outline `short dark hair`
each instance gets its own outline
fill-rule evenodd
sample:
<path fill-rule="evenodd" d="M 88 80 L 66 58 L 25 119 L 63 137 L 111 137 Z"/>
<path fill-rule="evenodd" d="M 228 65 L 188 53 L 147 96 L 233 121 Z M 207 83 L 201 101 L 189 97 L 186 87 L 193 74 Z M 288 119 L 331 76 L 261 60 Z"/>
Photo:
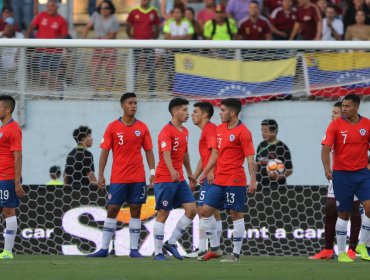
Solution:
<path fill-rule="evenodd" d="M 275 131 L 277 134 L 278 130 L 278 123 L 273 119 L 266 119 L 262 121 L 261 124 L 262 125 L 268 126 L 270 131 Z"/>
<path fill-rule="evenodd" d="M 79 127 L 73 131 L 73 137 L 77 143 L 79 143 L 85 138 L 89 135 L 91 135 L 92 131 L 89 127 L 85 126 L 81 126 Z"/>
<path fill-rule="evenodd" d="M 253 3 L 256 4 L 259 8 L 260 5 L 258 1 L 254 0 L 253 0 L 249 3 L 251 4 Z"/>
<path fill-rule="evenodd" d="M 338 101 L 334 103 L 333 107 L 340 107 L 340 109 L 342 105 L 342 101 Z"/>
<path fill-rule="evenodd" d="M 172 116 L 172 111 L 174 107 L 176 107 L 184 105 L 188 105 L 189 103 L 189 101 L 183 98 L 176 98 L 172 99 L 169 103 L 169 105 L 168 109 Z"/>
<path fill-rule="evenodd" d="M 357 105 L 361 104 L 360 103 L 360 98 L 357 94 L 353 93 L 347 95 L 342 99 L 345 100 L 350 100 Z"/>
<path fill-rule="evenodd" d="M 97 9 L 97 12 L 100 13 L 102 4 L 104 3 L 108 4 L 111 11 L 111 14 L 114 14 L 116 11 L 116 9 L 113 3 L 111 3 L 113 2 L 109 0 L 105 0 L 101 2 Z"/>
<path fill-rule="evenodd" d="M 221 105 L 223 105 L 229 108 L 234 110 L 238 116 L 239 112 L 240 113 L 242 106 L 242 104 L 240 100 L 236 98 L 228 98 L 221 101 Z"/>
<path fill-rule="evenodd" d="M 185 12 L 185 7 L 183 3 L 179 3 L 175 5 L 173 9 L 174 12 L 175 9 L 179 9 L 182 13 L 183 15 Z"/>
<path fill-rule="evenodd" d="M 60 167 L 55 165 L 55 166 L 50 167 L 49 172 L 51 175 L 55 175 L 57 179 L 59 176 L 60 178 L 61 173 L 61 169 Z"/>
<path fill-rule="evenodd" d="M 195 10 L 191 7 L 187 7 L 186 10 L 191 12 L 194 17 L 195 15 Z"/>
<path fill-rule="evenodd" d="M 14 98 L 12 96 L 8 95 L 0 95 L 0 101 L 3 101 L 5 104 L 5 106 L 11 109 L 11 113 L 13 113 L 15 108 L 16 102 Z"/>
<path fill-rule="evenodd" d="M 13 13 L 13 8 L 10 6 L 7 5 L 3 7 L 1 12 L 3 13 L 4 12 L 7 10 L 8 11 L 11 13 Z"/>
<path fill-rule="evenodd" d="M 209 102 L 198 102 L 194 104 L 194 107 L 199 107 L 202 112 L 206 112 L 208 116 L 209 119 L 211 119 L 214 113 L 214 109 L 212 104 Z"/>
<path fill-rule="evenodd" d="M 125 101 L 129 98 L 134 98 L 132 97 L 136 98 L 137 97 L 135 93 L 131 92 L 126 92 L 128 93 L 124 93 L 121 97 L 120 102 L 122 105 L 124 102 Z"/>

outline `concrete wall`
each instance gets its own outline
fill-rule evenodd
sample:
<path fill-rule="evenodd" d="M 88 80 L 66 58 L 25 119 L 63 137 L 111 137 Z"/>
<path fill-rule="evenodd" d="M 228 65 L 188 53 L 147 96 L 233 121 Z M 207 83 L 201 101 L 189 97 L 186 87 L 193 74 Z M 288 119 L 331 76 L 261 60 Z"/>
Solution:
<path fill-rule="evenodd" d="M 39 100 L 37 101 L 28 101 L 26 107 L 26 127 L 23 131 L 24 137 L 24 167 L 23 171 L 24 183 L 29 184 L 41 184 L 48 181 L 48 170 L 50 166 L 56 164 L 64 168 L 66 155 L 75 145 L 72 135 L 73 130 L 80 125 L 87 125 L 93 129 L 94 144 L 91 150 L 94 156 L 97 171 L 100 151 L 99 144 L 107 124 L 122 115 L 119 101 L 49 101 Z M 266 118 L 275 118 L 279 125 L 279 133 L 278 138 L 288 145 L 291 150 L 294 168 L 293 174 L 288 180 L 289 184 L 326 184 L 320 157 L 321 145 L 320 143 L 330 119 L 332 102 L 306 102 L 277 102 L 252 104 L 244 107 L 240 117 L 245 124 L 252 130 L 255 148 L 262 139 L 260 131 L 260 122 Z M 157 102 L 141 102 L 137 118 L 147 123 L 151 131 L 155 148 L 156 159 L 158 159 L 157 148 L 157 136 L 162 127 L 171 119 L 167 109 L 167 103 Z M 189 144 L 193 171 L 198 160 L 198 141 L 201 131 L 189 121 L 186 126 L 189 130 L 190 135 Z M 370 103 L 363 103 L 359 112 L 366 116 L 370 114 Z M 214 122 L 219 123 L 218 109 L 215 110 Z M 106 178 L 109 179 L 110 169 L 110 161 L 106 173 Z"/>

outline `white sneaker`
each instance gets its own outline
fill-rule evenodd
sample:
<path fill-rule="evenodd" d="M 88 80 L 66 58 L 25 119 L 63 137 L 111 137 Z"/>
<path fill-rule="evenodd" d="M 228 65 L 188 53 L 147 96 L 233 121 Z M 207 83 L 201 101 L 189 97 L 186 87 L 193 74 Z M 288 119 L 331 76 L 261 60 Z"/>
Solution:
<path fill-rule="evenodd" d="M 205 251 L 201 251 L 197 248 L 196 250 L 188 254 L 185 254 L 184 257 L 187 258 L 192 258 L 194 259 L 204 255 L 207 252 Z"/>
<path fill-rule="evenodd" d="M 220 262 L 225 263 L 232 263 L 239 262 L 240 260 L 239 258 L 233 255 L 229 255 L 220 260 Z"/>

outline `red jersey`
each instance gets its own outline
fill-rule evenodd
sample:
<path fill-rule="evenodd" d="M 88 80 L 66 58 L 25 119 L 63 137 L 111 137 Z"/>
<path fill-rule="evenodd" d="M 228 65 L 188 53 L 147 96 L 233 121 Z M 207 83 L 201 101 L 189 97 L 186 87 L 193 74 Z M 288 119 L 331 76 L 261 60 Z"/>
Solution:
<path fill-rule="evenodd" d="M 158 137 L 159 162 L 156 170 L 155 183 L 173 182 L 171 175 L 164 161 L 163 154 L 164 151 L 171 151 L 171 156 L 172 164 L 175 170 L 179 173 L 180 177 L 180 181 L 184 181 L 183 167 L 184 157 L 188 150 L 188 130 L 184 127 L 182 127 L 182 131 L 180 131 L 170 122 L 162 129 Z"/>
<path fill-rule="evenodd" d="M 242 21 L 240 25 L 238 34 L 241 35 L 243 40 L 266 40 L 266 34 L 272 33 L 271 32 L 268 21 L 265 19 L 261 17 L 259 17 L 255 22 L 248 18 Z"/>
<path fill-rule="evenodd" d="M 296 10 L 297 9 L 293 8 L 289 11 L 285 11 L 282 7 L 278 7 L 271 13 L 270 20 L 273 25 L 280 31 L 284 31 L 290 33 L 293 29 L 294 24 L 296 20 Z"/>
<path fill-rule="evenodd" d="M 253 155 L 255 153 L 252 139 L 252 135 L 248 128 L 243 123 L 239 122 L 237 126 L 231 129 L 228 129 L 228 123 L 223 123 L 217 127 L 217 147 L 219 154 L 216 167 L 217 167 L 215 182 L 216 185 L 225 186 L 246 186 L 247 184 L 245 171 L 243 165 L 245 161 L 245 157 Z"/>
<path fill-rule="evenodd" d="M 199 152 L 202 164 L 202 169 L 204 170 L 207 165 L 210 158 L 212 152 L 212 148 L 218 149 L 217 148 L 216 135 L 216 131 L 217 127 L 214 123 L 210 122 L 208 122 L 203 128 L 202 130 L 201 137 L 199 141 Z"/>
<path fill-rule="evenodd" d="M 315 37 L 317 29 L 317 25 L 321 21 L 321 17 L 320 12 L 317 6 L 313 4 L 310 4 L 307 8 L 305 7 L 298 7 L 297 14 L 297 20 L 300 24 L 301 28 L 301 34 L 304 40 L 313 40 Z"/>
<path fill-rule="evenodd" d="M 322 141 L 322 145 L 325 145 L 333 147 L 333 170 L 350 171 L 360 170 L 367 167 L 368 161 L 368 151 L 370 139 L 370 120 L 364 117 L 360 117 L 360 121 L 356 124 L 351 124 L 343 118 L 339 118 L 331 122 Z"/>
<path fill-rule="evenodd" d="M 277 8 L 282 6 L 282 0 L 264 0 L 264 4 L 263 6 L 267 8 L 270 12 L 276 9 Z"/>
<path fill-rule="evenodd" d="M 22 132 L 17 122 L 12 119 L 7 125 L 0 127 L 0 180 L 15 180 L 15 167 L 14 156 L 13 151 L 22 151 Z"/>
<path fill-rule="evenodd" d="M 99 147 L 105 150 L 113 150 L 113 162 L 110 183 L 137 183 L 146 181 L 143 160 L 141 152 L 142 147 L 145 151 L 149 151 L 153 149 L 152 141 L 150 133 L 147 127 L 143 122 L 136 120 L 135 123 L 129 126 L 126 125 L 119 119 L 109 124 L 106 130 L 103 138 Z"/>
<path fill-rule="evenodd" d="M 155 35 L 154 30 L 155 26 L 160 24 L 160 20 L 159 15 L 157 11 L 154 7 L 151 7 L 146 10 L 140 7 L 136 7 L 131 10 L 128 15 L 127 22 L 131 24 L 133 28 L 133 34 L 132 32 L 133 39 L 155 39 L 154 36 Z"/>
<path fill-rule="evenodd" d="M 36 34 L 36 38 L 41 39 L 54 39 L 58 37 L 64 37 L 68 35 L 68 26 L 67 22 L 63 17 L 58 14 L 54 16 L 49 15 L 47 12 L 41 12 L 33 19 L 32 24 L 34 27 L 38 29 L 38 31 Z"/>

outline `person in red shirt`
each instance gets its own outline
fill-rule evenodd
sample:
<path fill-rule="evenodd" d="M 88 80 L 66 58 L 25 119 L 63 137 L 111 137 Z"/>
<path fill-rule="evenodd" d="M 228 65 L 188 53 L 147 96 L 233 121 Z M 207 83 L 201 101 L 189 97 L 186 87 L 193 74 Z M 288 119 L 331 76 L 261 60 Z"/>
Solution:
<path fill-rule="evenodd" d="M 297 16 L 296 21 L 294 25 L 293 30 L 288 40 L 294 40 L 299 33 L 303 40 L 321 40 L 322 24 L 322 20 L 320 12 L 318 7 L 314 4 L 309 1 L 311 0 L 298 0 L 298 4 Z"/>
<path fill-rule="evenodd" d="M 346 245 L 348 221 L 352 209 L 354 194 L 363 205 L 365 213 L 362 218 L 362 225 L 358 244 L 356 250 L 361 256 L 362 260 L 370 260 L 366 246 L 370 236 L 370 173 L 367 168 L 368 160 L 368 151 L 370 139 L 370 120 L 358 114 L 360 102 L 360 97 L 355 94 L 349 94 L 344 97 L 342 104 L 342 117 L 331 122 L 322 141 L 322 149 L 321 154 L 326 178 L 333 181 L 333 185 L 338 213 L 338 218 L 336 224 L 336 234 L 338 250 L 338 262 L 350 262 L 354 261 L 346 254 Z M 330 153 L 333 148 L 333 170 L 332 172 L 330 161 Z"/>
<path fill-rule="evenodd" d="M 282 6 L 282 4 L 283 0 L 264 0 L 263 3 L 263 14 L 267 17 L 269 17 L 274 10 Z"/>
<path fill-rule="evenodd" d="M 211 249 L 203 256 L 203 260 L 207 260 L 220 257 L 223 255 L 217 235 L 216 221 L 213 215 L 216 209 L 229 209 L 234 228 L 233 237 L 233 255 L 227 257 L 223 262 L 238 262 L 245 231 L 245 225 L 244 216 L 246 200 L 247 185 L 247 181 L 243 165 L 247 158 L 250 180 L 248 191 L 250 193 L 254 193 L 256 189 L 256 177 L 254 157 L 255 152 L 252 139 L 252 135 L 249 129 L 239 120 L 238 116 L 241 110 L 241 103 L 239 99 L 229 98 L 221 101 L 220 114 L 222 124 L 217 127 L 217 151 L 212 153 L 211 157 L 202 175 L 201 180 L 216 166 L 216 170 L 214 183 L 208 190 L 205 197 L 202 213 L 205 229 L 211 245 Z"/>
<path fill-rule="evenodd" d="M 23 197 L 25 193 L 21 185 L 22 169 L 22 132 L 17 122 L 13 120 L 12 115 L 15 108 L 15 102 L 14 98 L 8 95 L 2 95 L 0 98 L 0 118 L 2 125 L 0 129 L 0 174 L 1 178 L 0 183 L 0 208 L 5 219 L 6 225 L 4 233 L 4 249 L 2 253 L 0 253 L 0 259 L 13 259 L 12 251 L 17 230 L 17 226 L 16 209 L 19 205 L 19 198 Z"/>
<path fill-rule="evenodd" d="M 169 252 L 176 258 L 183 259 L 177 249 L 176 243 L 181 237 L 186 228 L 191 224 L 196 214 L 196 207 L 193 195 L 191 189 L 194 188 L 196 181 L 192 172 L 188 150 L 188 130 L 181 125 L 189 118 L 188 106 L 189 102 L 185 99 L 181 98 L 173 98 L 169 104 L 169 112 L 171 113 L 172 119 L 161 131 L 158 137 L 159 162 L 156 170 L 154 191 L 156 202 L 157 217 L 153 228 L 154 236 L 155 260 L 161 261 L 167 259 L 163 254 L 162 250 L 164 249 Z M 163 244 L 164 232 L 165 223 L 171 210 L 180 206 L 186 211 L 178 222 L 169 240 Z M 184 164 L 190 183 L 191 190 L 185 180 L 182 167 Z"/>
<path fill-rule="evenodd" d="M 198 12 L 197 19 L 201 26 L 203 27 L 208 20 L 210 20 L 214 19 L 215 15 L 215 0 L 205 0 L 204 3 L 205 7 Z"/>
<path fill-rule="evenodd" d="M 252 1 L 249 5 L 249 16 L 240 22 L 239 27 L 238 36 L 239 40 L 272 40 L 271 32 L 268 20 L 260 16 L 259 5 L 258 1 Z"/>
<path fill-rule="evenodd" d="M 200 158 L 194 176 L 196 180 L 199 177 L 207 165 L 212 152 L 212 150 L 217 150 L 216 133 L 217 126 L 209 120 L 213 117 L 214 110 L 213 105 L 208 102 L 198 102 L 194 104 L 192 116 L 193 123 L 199 127 L 202 131 L 199 143 L 199 152 Z M 207 191 L 214 180 L 214 171 L 209 173 L 209 179 L 201 182 L 201 188 L 199 192 L 199 198 L 197 201 L 197 210 L 199 217 L 199 245 L 197 249 L 185 257 L 194 258 L 198 258 L 202 256 L 206 253 L 207 243 L 208 243 L 206 234 L 204 230 L 203 221 L 201 214 L 205 196 Z M 222 233 L 222 223 L 219 211 L 217 209 L 214 214 L 217 222 L 217 234 L 220 240 Z"/>
<path fill-rule="evenodd" d="M 100 145 L 102 149 L 99 164 L 98 188 L 101 189 L 106 183 L 104 172 L 107 162 L 110 150 L 113 152 L 113 159 L 108 198 L 108 211 L 103 230 L 102 247 L 98 252 L 88 256 L 93 257 L 104 257 L 108 256 L 109 245 L 116 229 L 116 218 L 124 202 L 129 204 L 130 212 L 131 216 L 129 224 L 130 234 L 130 257 L 137 258 L 143 257 L 138 250 L 138 246 L 141 229 L 141 222 L 140 217 L 142 204 L 146 202 L 147 190 L 143 160 L 140 149 L 144 149 L 148 165 L 150 169 L 150 186 L 154 182 L 155 164 L 152 141 L 150 133 L 146 124 L 136 119 L 135 115 L 137 111 L 137 101 L 135 93 L 124 93 L 120 100 L 123 111 L 123 116 L 109 124 Z"/>
<path fill-rule="evenodd" d="M 296 10 L 293 6 L 293 0 L 282 0 L 282 6 L 275 9 L 271 14 L 270 19 L 271 27 L 273 34 L 273 40 L 287 40 L 289 39 L 295 23 L 296 19 Z"/>

